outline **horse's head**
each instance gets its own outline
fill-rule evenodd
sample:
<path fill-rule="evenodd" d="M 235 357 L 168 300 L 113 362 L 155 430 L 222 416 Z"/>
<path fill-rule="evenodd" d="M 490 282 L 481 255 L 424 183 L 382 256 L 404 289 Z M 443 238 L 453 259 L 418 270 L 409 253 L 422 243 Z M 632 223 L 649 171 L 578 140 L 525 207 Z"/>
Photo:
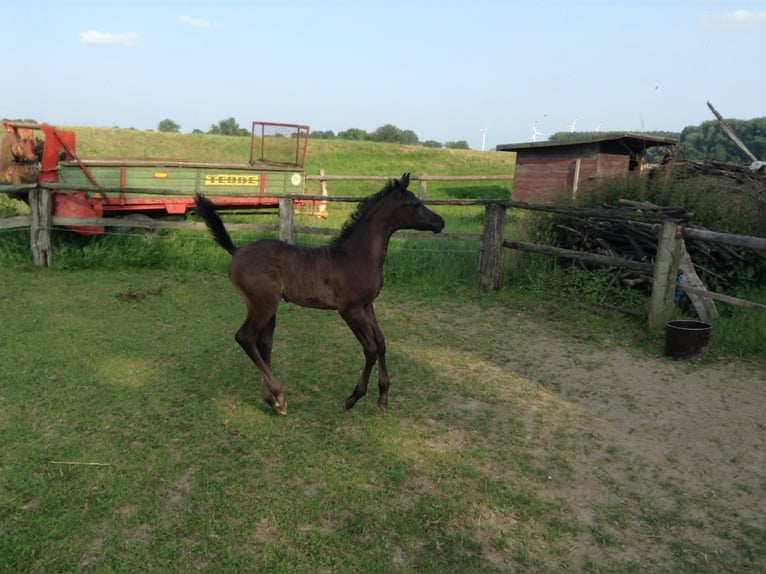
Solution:
<path fill-rule="evenodd" d="M 395 186 L 391 196 L 398 205 L 393 216 L 393 220 L 397 229 L 412 229 L 437 233 L 441 232 L 445 225 L 444 218 L 427 208 L 424 204 L 415 194 L 408 190 L 410 174 L 405 172 L 401 179 L 395 181 Z"/>

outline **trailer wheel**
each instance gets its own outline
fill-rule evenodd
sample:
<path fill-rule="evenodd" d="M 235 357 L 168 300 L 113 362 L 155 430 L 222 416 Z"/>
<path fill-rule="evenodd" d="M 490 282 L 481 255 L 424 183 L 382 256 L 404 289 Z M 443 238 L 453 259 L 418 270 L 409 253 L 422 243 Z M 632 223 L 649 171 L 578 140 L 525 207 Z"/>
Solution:
<path fill-rule="evenodd" d="M 153 221 L 153 219 L 147 215 L 143 214 L 130 214 L 120 218 L 120 221 L 139 223 L 136 225 L 121 225 L 113 229 L 115 229 L 114 233 L 122 235 L 132 235 L 143 234 L 146 236 L 153 236 L 159 233 L 157 229 L 141 225 L 139 224 Z"/>

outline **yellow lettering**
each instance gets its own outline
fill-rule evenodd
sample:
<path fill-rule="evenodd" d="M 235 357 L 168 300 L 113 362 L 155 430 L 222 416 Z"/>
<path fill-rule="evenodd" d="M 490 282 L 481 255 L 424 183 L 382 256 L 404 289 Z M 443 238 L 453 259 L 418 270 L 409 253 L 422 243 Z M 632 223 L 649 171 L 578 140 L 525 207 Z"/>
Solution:
<path fill-rule="evenodd" d="M 260 185 L 260 179 L 259 175 L 247 175 L 225 174 L 205 174 L 204 179 L 204 186 L 246 186 L 251 187 Z"/>

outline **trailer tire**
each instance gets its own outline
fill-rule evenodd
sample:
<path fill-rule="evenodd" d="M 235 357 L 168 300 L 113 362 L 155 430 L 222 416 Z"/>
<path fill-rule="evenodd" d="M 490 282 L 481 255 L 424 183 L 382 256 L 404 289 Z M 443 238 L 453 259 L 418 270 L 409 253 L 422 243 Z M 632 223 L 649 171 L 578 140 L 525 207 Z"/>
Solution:
<path fill-rule="evenodd" d="M 134 235 L 143 234 L 148 237 L 156 235 L 159 231 L 157 229 L 145 226 L 140 224 L 135 226 L 123 226 L 115 227 L 115 233 L 122 235 Z M 120 218 L 121 221 L 130 221 L 138 223 L 149 222 L 154 220 L 146 214 L 130 214 Z"/>

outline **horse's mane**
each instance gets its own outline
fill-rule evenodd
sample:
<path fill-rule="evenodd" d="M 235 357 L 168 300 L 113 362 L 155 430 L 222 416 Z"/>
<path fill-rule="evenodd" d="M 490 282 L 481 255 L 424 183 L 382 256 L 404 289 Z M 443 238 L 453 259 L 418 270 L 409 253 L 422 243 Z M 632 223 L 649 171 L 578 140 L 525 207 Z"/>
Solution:
<path fill-rule="evenodd" d="M 359 202 L 356 209 L 344 224 L 339 234 L 330 243 L 330 247 L 337 247 L 348 239 L 361 221 L 374 209 L 377 204 L 395 189 L 399 182 L 394 179 L 390 179 L 384 188 L 374 194 L 367 197 Z"/>

